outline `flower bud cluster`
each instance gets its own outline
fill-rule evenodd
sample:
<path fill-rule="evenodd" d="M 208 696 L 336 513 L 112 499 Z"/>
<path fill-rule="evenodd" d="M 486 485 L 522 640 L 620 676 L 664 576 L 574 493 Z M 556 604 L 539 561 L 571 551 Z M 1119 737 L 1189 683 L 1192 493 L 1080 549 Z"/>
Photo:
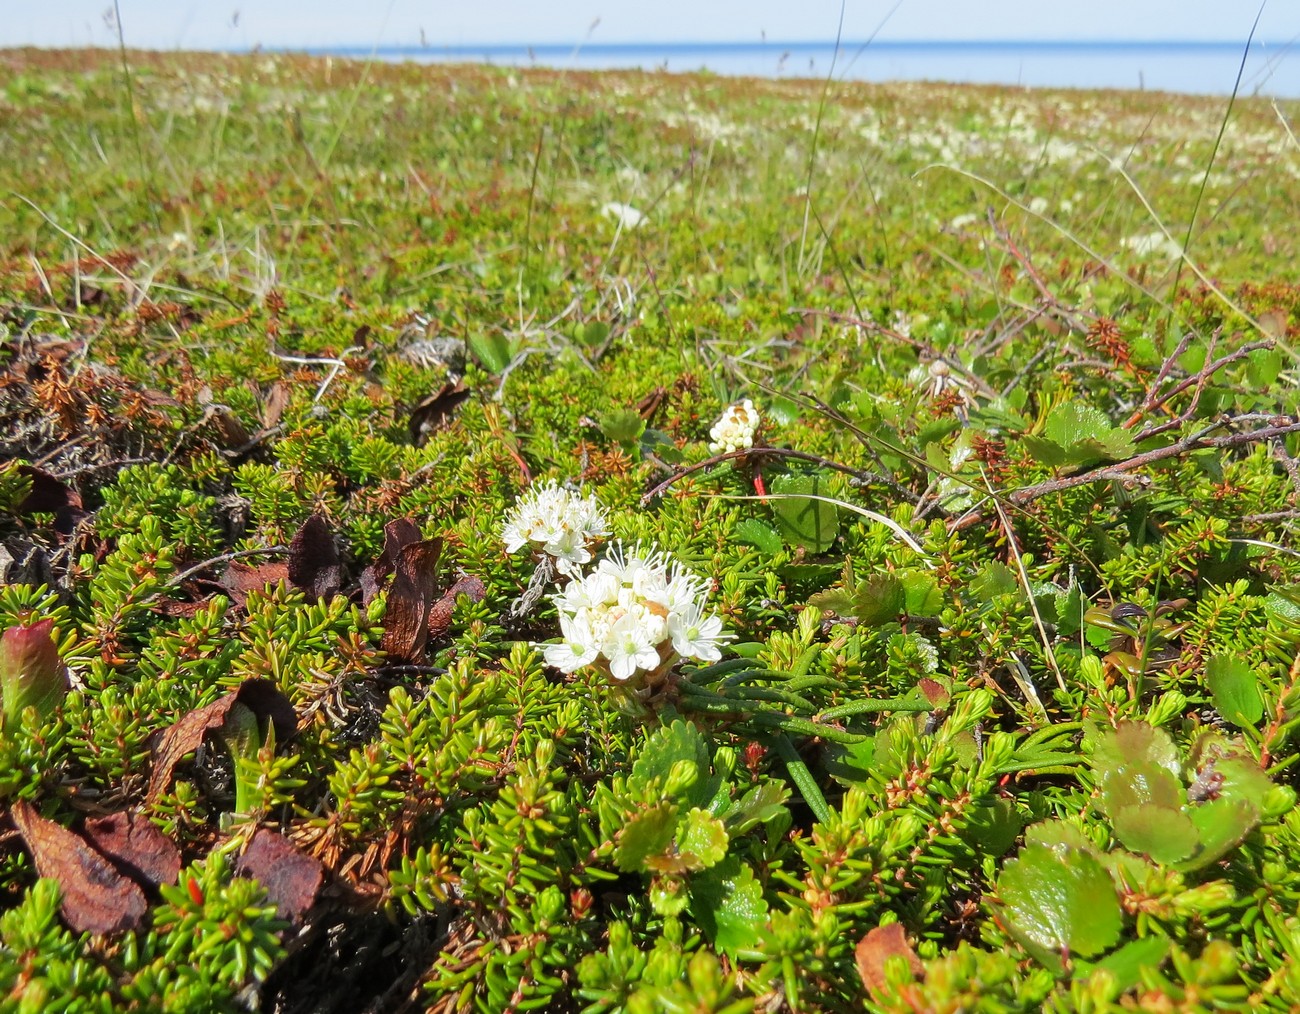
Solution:
<path fill-rule="evenodd" d="M 714 453 L 727 453 L 752 447 L 757 429 L 761 421 L 761 415 L 750 398 L 729 406 L 710 431 L 711 442 L 708 449 Z"/>
<path fill-rule="evenodd" d="M 507 516 L 502 532 L 507 552 L 514 553 L 526 545 L 541 553 L 554 557 L 557 570 L 571 577 L 579 576 L 582 565 L 592 561 L 592 547 L 610 533 L 606 513 L 594 497 L 578 495 L 552 482 L 532 486 L 517 502 Z"/>
<path fill-rule="evenodd" d="M 705 614 L 709 591 L 706 580 L 687 572 L 660 553 L 614 546 L 591 573 L 574 581 L 552 598 L 559 614 L 562 642 L 543 646 L 547 664 L 568 673 L 593 663 L 618 681 L 650 680 L 663 674 L 681 657 L 713 662 L 721 657 L 721 644 L 728 639 L 716 614 Z"/>

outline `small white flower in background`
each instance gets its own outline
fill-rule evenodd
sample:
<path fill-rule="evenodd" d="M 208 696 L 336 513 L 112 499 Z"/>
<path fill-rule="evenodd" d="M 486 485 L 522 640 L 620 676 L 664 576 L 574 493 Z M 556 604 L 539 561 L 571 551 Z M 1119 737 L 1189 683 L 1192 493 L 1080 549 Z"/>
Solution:
<path fill-rule="evenodd" d="M 601 214 L 606 217 L 614 219 L 621 228 L 635 229 L 642 225 L 646 218 L 645 214 L 633 206 L 619 202 L 608 202 L 601 207 Z"/>
<path fill-rule="evenodd" d="M 571 492 L 552 481 L 532 486 L 516 503 L 507 516 L 501 533 L 508 553 L 513 553 L 527 545 L 535 551 L 555 558 L 556 569 L 571 577 L 577 577 L 581 572 L 581 565 L 591 562 L 593 546 L 610 533 L 605 512 L 595 498 Z"/>
<path fill-rule="evenodd" d="M 761 415 L 750 398 L 729 406 L 710 431 L 709 450 L 714 453 L 727 453 L 752 447 L 756 431 L 761 421 Z"/>
<path fill-rule="evenodd" d="M 562 629 L 562 642 L 543 646 L 546 663 L 568 674 L 594 662 L 616 680 L 624 683 L 641 674 L 660 676 L 680 657 L 710 662 L 721 658 L 721 645 L 731 637 L 723 632 L 721 619 L 706 611 L 709 593 L 708 581 L 685 570 L 662 553 L 614 546 L 591 573 L 574 581 L 553 597 Z"/>

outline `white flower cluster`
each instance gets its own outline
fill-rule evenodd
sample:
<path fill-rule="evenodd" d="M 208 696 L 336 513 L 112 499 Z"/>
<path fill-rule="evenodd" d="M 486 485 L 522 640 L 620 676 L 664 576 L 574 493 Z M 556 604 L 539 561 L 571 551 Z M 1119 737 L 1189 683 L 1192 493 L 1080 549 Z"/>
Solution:
<path fill-rule="evenodd" d="M 562 642 L 543 646 L 546 663 L 567 673 L 593 663 L 603 668 L 616 680 L 628 681 L 638 674 L 661 675 L 680 657 L 713 662 L 721 657 L 720 645 L 731 636 L 723 633 L 721 620 L 715 615 L 705 613 L 709 591 L 706 580 L 687 572 L 660 553 L 614 546 L 591 574 L 574 581 L 553 597 L 560 618 Z"/>
<path fill-rule="evenodd" d="M 727 453 L 752 447 L 756 431 L 761 421 L 761 415 L 750 398 L 743 401 L 729 406 L 710 431 L 711 442 L 708 446 L 712 453 Z"/>
<path fill-rule="evenodd" d="M 562 487 L 553 481 L 532 486 L 516 503 L 507 516 L 502 532 L 507 552 L 514 553 L 526 545 L 555 558 L 556 567 L 561 573 L 574 577 L 580 576 L 582 565 L 592 561 L 592 545 L 610 533 L 604 508 L 591 496 L 581 496 Z"/>

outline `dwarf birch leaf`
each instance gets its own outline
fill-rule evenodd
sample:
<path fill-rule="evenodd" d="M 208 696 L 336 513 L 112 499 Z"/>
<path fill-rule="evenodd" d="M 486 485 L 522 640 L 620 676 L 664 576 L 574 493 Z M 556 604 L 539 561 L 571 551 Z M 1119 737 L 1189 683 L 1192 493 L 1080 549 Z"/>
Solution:
<path fill-rule="evenodd" d="M 1131 434 L 1111 424 L 1104 412 L 1093 406 L 1075 402 L 1064 402 L 1053 407 L 1048 414 L 1041 435 L 1026 435 L 1023 440 L 1031 455 L 1044 464 L 1054 467 L 1087 465 L 1106 460 L 1119 460 L 1132 454 L 1135 446 Z"/>
<path fill-rule="evenodd" d="M 1171 949 L 1172 941 L 1165 937 L 1153 936 L 1128 942 L 1114 952 L 1097 961 L 1093 970 L 1105 969 L 1112 976 L 1114 995 L 1121 995 L 1138 984 L 1144 970 L 1159 968 Z"/>
<path fill-rule="evenodd" d="M 646 865 L 653 869 L 668 872 L 691 872 L 707 869 L 715 865 L 725 857 L 729 840 L 723 821 L 710 815 L 706 810 L 696 808 L 689 811 L 684 824 L 677 833 L 675 854 L 660 862 L 660 857 L 652 856 L 647 858 Z"/>
<path fill-rule="evenodd" d="M 1104 952 L 1118 941 L 1122 927 L 1121 911 L 1111 879 L 1103 866 L 1087 852 L 1066 847 L 1063 855 L 1043 845 L 1027 845 L 1014 860 L 1007 863 L 998 881 L 997 887 L 1011 931 L 1037 956 L 1080 955 L 1085 957 Z"/>
<path fill-rule="evenodd" d="M 768 914 L 768 906 L 763 896 L 762 887 L 749 867 L 733 856 L 695 877 L 690 882 L 691 914 L 715 948 L 734 957 L 740 951 L 753 949 L 758 945 Z"/>
<path fill-rule="evenodd" d="M 1243 799 L 1220 798 L 1191 808 L 1190 817 L 1197 830 L 1201 846 L 1190 858 L 1175 864 L 1175 868 L 1184 872 L 1200 869 L 1218 860 L 1245 838 L 1259 821 L 1259 811 L 1249 800 Z"/>
<path fill-rule="evenodd" d="M 925 617 L 938 615 L 943 609 L 944 602 L 943 595 L 936 580 L 931 573 L 921 570 L 899 571 L 896 576 L 901 583 L 904 591 L 906 612 L 910 615 Z"/>
<path fill-rule="evenodd" d="M 1239 727 L 1252 727 L 1263 718 L 1264 704 L 1260 694 L 1256 675 L 1250 667 L 1240 660 L 1223 655 L 1216 655 L 1208 660 L 1206 666 L 1206 682 L 1211 692 L 1215 708 L 1226 720 Z"/>
<path fill-rule="evenodd" d="M 678 719 L 668 726 L 661 728 L 649 736 L 634 762 L 629 780 L 629 788 L 636 793 L 654 794 L 663 792 L 678 762 L 688 762 L 696 767 L 697 776 L 707 773 L 709 768 L 709 753 L 703 736 L 693 724 Z M 681 775 L 679 769 L 674 780 L 681 784 Z"/>
<path fill-rule="evenodd" d="M 819 554 L 829 551 L 837 536 L 839 528 L 838 514 L 836 505 L 810 497 L 826 496 L 823 479 L 817 475 L 780 475 L 772 480 L 771 491 L 774 495 L 770 500 L 778 529 L 789 544 L 803 547 L 808 553 Z"/>
<path fill-rule="evenodd" d="M 614 856 L 616 867 L 625 872 L 635 872 L 649 870 L 648 859 L 664 854 L 672 842 L 677 826 L 678 808 L 675 803 L 664 801 L 648 808 L 635 815 L 623 828 L 619 834 Z"/>
<path fill-rule="evenodd" d="M 496 374 L 502 372 L 509 364 L 512 357 L 511 342 L 501 333 L 471 333 L 467 339 L 467 345 L 470 352 L 487 373 Z"/>
<path fill-rule="evenodd" d="M 861 625 L 874 626 L 895 621 L 906 608 L 905 590 L 901 581 L 892 574 L 883 573 L 873 575 L 860 582 L 854 592 L 855 608 L 854 614 Z"/>
<path fill-rule="evenodd" d="M 1111 821 L 1116 837 L 1131 851 L 1145 854 L 1158 863 L 1173 863 L 1187 858 L 1198 847 L 1199 837 L 1191 818 L 1178 809 L 1138 804 L 1121 807 L 1112 814 Z"/>
<path fill-rule="evenodd" d="M 735 537 L 740 541 L 754 546 L 767 554 L 774 554 L 780 551 L 784 544 L 778 532 L 768 525 L 756 518 L 746 518 L 737 523 L 734 530 Z"/>

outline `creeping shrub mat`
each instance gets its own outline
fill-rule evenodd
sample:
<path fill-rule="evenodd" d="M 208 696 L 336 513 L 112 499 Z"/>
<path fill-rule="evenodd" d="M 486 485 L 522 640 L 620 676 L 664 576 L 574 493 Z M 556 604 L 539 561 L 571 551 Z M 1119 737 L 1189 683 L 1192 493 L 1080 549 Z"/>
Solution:
<path fill-rule="evenodd" d="M 291 57 L 0 50 L 0 1012 L 658 1012 L 1295 1010 L 1300 1004 L 1300 739 L 1300 284 L 1298 104 L 1264 99 L 430 66 Z"/>

